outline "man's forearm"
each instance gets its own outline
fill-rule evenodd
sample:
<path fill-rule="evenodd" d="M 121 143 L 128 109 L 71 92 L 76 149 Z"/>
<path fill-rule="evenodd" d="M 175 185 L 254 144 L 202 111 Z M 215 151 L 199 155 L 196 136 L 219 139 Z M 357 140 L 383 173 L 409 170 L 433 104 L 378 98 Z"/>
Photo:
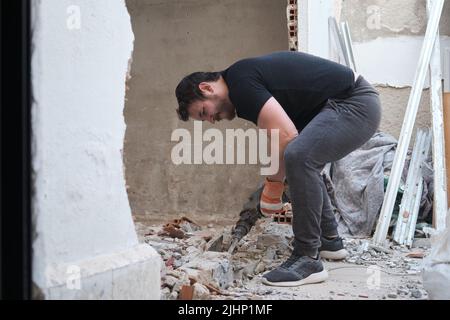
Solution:
<path fill-rule="evenodd" d="M 267 177 L 271 181 L 278 181 L 283 182 L 285 177 L 285 172 L 284 153 L 287 146 L 292 140 L 296 138 L 296 136 L 288 139 L 282 142 L 280 142 L 279 155 L 279 169 L 277 173 Z"/>

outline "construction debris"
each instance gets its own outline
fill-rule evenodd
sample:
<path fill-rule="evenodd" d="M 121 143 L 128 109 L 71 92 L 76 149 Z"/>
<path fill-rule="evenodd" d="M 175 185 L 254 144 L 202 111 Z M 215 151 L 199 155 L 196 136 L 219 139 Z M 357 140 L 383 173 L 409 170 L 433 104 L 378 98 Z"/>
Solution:
<path fill-rule="evenodd" d="M 288 258 L 293 250 L 292 209 L 289 202 L 288 184 L 282 199 L 285 204 L 283 213 L 268 218 L 261 215 L 259 209 L 259 200 L 262 187 L 258 188 L 249 198 L 239 215 L 239 219 L 234 226 L 216 228 L 211 224 L 202 226 L 188 218 L 175 219 L 162 225 L 154 226 L 137 225 L 138 236 L 140 240 L 154 247 L 160 254 L 164 262 L 162 277 L 161 299 L 310 299 L 313 295 L 315 299 L 387 299 L 391 293 L 400 299 L 424 299 L 428 297 L 419 279 L 421 269 L 422 257 L 426 257 L 430 249 L 429 239 L 414 239 L 412 250 L 404 245 L 395 245 L 387 239 L 380 245 L 371 242 L 368 237 L 355 238 L 348 235 L 344 236 L 344 243 L 349 254 L 343 262 L 323 261 L 333 280 L 333 275 L 350 269 L 352 280 L 355 274 L 360 274 L 360 286 L 350 281 L 335 284 L 332 279 L 323 284 L 319 294 L 298 287 L 294 290 L 278 288 L 269 289 L 261 283 L 261 278 L 264 273 L 278 266 Z M 390 278 L 377 293 L 367 291 L 369 272 L 377 272 Z M 333 191 L 337 182 L 333 180 L 331 188 L 326 187 L 329 193 Z M 428 225 L 424 224 L 420 236 L 425 236 Z M 386 151 L 391 149 L 391 144 L 384 143 Z M 334 205 L 337 198 L 330 196 Z M 324 182 L 331 181 L 324 176 Z M 379 168 L 383 174 L 383 166 Z M 342 291 L 345 286 L 347 291 Z"/>
<path fill-rule="evenodd" d="M 198 224 L 189 219 L 185 217 L 180 218 L 182 219 L 176 219 L 170 222 L 163 226 L 162 231 L 159 232 L 158 235 L 165 235 L 169 236 L 173 238 L 183 239 L 186 237 L 186 233 L 191 234 L 192 232 L 200 230 L 202 228 Z"/>
<path fill-rule="evenodd" d="M 192 300 L 194 295 L 194 287 L 190 285 L 186 285 L 182 286 L 180 292 L 178 300 Z"/>
<path fill-rule="evenodd" d="M 445 154 L 445 138 L 444 125 L 443 92 L 442 79 L 443 71 L 441 65 L 441 52 L 440 41 L 435 41 L 430 62 L 430 100 L 432 120 L 432 139 L 433 143 L 432 150 L 433 164 L 435 168 L 445 168 L 446 161 Z M 448 209 L 447 194 L 447 182 L 445 170 L 434 170 L 434 175 L 433 180 L 435 188 L 434 192 L 433 227 L 438 231 L 443 231 L 446 226 L 446 213 Z M 438 0 L 427 0 L 427 11 L 429 18 L 431 15 L 431 11 L 434 4 L 438 4 Z M 439 30 L 437 32 L 437 39 L 440 39 Z"/>
<path fill-rule="evenodd" d="M 387 189 L 376 230 L 373 239 L 374 244 L 383 245 L 387 236 L 390 222 L 396 198 L 397 191 L 400 184 L 401 176 L 413 130 L 415 119 L 417 114 L 424 85 L 426 78 L 426 74 L 429 69 L 434 46 L 436 41 L 439 24 L 444 4 L 444 0 L 435 0 L 430 11 L 427 28 L 419 60 L 419 64 L 416 73 L 407 108 L 405 113 L 405 117 L 400 135 L 398 147 L 392 166 L 392 173 L 390 177 Z"/>
<path fill-rule="evenodd" d="M 226 227 L 216 230 L 206 226 L 191 233 L 186 231 L 185 238 L 180 239 L 158 232 L 165 225 L 148 227 L 138 224 L 139 238 L 151 245 L 159 252 L 164 262 L 162 277 L 161 299 L 168 300 L 180 299 L 187 300 L 191 299 L 228 300 L 280 299 L 284 300 L 295 299 L 381 299 L 391 293 L 396 295 L 398 299 L 427 299 L 427 294 L 422 287 L 419 275 L 422 261 L 419 257 L 419 252 L 425 256 L 430 252 L 425 243 L 421 247 L 410 250 L 405 246 L 398 246 L 391 243 L 388 248 L 375 246 L 367 239 L 345 238 L 344 243 L 350 255 L 342 262 L 323 261 L 330 274 L 330 280 L 323 284 L 317 286 L 317 292 L 311 291 L 311 288 L 280 288 L 264 286 L 261 282 L 261 275 L 283 263 L 291 253 L 292 248 L 293 234 L 291 225 L 273 222 L 271 218 L 260 218 L 236 246 L 234 253 L 230 254 L 225 250 L 227 243 L 231 241 L 233 227 Z M 392 279 L 381 284 L 383 288 L 377 293 L 367 291 L 367 280 L 369 267 L 378 267 L 382 275 L 389 275 L 398 280 L 397 285 Z M 358 286 L 351 280 L 340 284 L 333 281 L 333 276 L 347 270 L 353 275 L 357 270 L 361 270 L 362 283 Z M 150 229 L 156 232 L 148 232 Z"/>
<path fill-rule="evenodd" d="M 421 250 L 419 251 L 414 251 L 410 253 L 407 254 L 406 257 L 413 258 L 417 258 L 419 259 L 424 258 L 425 254 L 425 252 Z"/>
<path fill-rule="evenodd" d="M 207 287 L 199 283 L 195 283 L 193 286 L 193 295 L 192 299 L 195 300 L 209 300 L 211 294 Z"/>
<path fill-rule="evenodd" d="M 206 251 L 192 259 L 181 267 L 180 270 L 184 271 L 198 282 L 212 285 L 219 288 L 224 289 L 228 288 L 232 283 L 234 279 L 233 274 L 233 269 L 230 263 L 229 258 L 227 253 L 214 252 L 210 251 Z"/>
<path fill-rule="evenodd" d="M 393 238 L 397 243 L 411 246 L 413 241 L 422 195 L 423 187 L 423 179 L 422 168 L 428 156 L 431 144 L 432 136 L 430 130 L 419 130 L 417 134 L 416 142 L 414 147 L 403 196 L 400 206 L 400 210 Z"/>

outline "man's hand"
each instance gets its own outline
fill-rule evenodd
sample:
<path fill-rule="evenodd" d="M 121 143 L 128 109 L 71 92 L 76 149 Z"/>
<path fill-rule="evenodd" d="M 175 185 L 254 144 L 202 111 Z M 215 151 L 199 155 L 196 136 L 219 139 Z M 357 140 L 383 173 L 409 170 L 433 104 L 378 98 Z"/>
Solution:
<path fill-rule="evenodd" d="M 271 181 L 266 178 L 266 179 L 263 191 L 261 195 L 260 206 L 261 213 L 265 216 L 268 217 L 275 213 L 279 213 L 283 211 L 282 197 L 284 190 L 284 183 L 276 181 Z"/>

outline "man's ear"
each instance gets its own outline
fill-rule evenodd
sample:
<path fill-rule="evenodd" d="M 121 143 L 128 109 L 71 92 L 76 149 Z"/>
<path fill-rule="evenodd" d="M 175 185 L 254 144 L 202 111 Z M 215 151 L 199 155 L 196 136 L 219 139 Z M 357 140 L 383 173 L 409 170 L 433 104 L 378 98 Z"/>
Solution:
<path fill-rule="evenodd" d="M 205 97 L 214 93 L 214 90 L 211 84 L 207 82 L 202 82 L 199 84 L 199 88 Z"/>

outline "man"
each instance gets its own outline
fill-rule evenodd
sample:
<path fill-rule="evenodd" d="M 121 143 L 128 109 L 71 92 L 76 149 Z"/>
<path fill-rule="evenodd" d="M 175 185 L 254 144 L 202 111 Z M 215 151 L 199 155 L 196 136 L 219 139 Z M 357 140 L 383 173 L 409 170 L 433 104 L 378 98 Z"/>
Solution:
<path fill-rule="evenodd" d="M 320 174 L 325 164 L 339 160 L 368 141 L 378 129 L 381 116 L 379 95 L 376 90 L 362 77 L 355 74 L 351 69 L 331 61 L 300 52 L 279 52 L 268 55 L 241 60 L 221 72 L 198 72 L 185 77 L 175 89 L 179 105 L 177 112 L 180 119 L 184 121 L 192 119 L 214 123 L 223 119 L 232 120 L 237 116 L 255 123 L 259 128 L 268 130 L 279 129 L 279 172 L 266 178 L 260 203 L 261 213 L 268 215 L 282 211 L 282 197 L 285 177 L 289 185 L 293 215 L 294 249 L 287 261 L 263 276 L 263 282 L 268 285 L 283 286 L 294 286 L 325 281 L 328 276 L 319 257 L 342 260 L 347 253 L 339 236 L 327 191 Z"/>

